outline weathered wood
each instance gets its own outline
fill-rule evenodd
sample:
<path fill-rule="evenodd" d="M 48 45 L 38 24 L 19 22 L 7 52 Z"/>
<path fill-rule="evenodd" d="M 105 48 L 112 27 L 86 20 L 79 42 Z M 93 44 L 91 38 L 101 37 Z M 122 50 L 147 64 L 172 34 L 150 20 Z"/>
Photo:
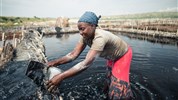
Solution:
<path fill-rule="evenodd" d="M 0 69 L 3 68 L 3 65 L 8 62 L 10 61 L 13 56 L 14 49 L 11 43 L 8 42 L 3 48 L 0 54 Z"/>
<path fill-rule="evenodd" d="M 44 43 L 43 43 L 41 34 L 35 30 L 28 30 L 24 31 L 23 39 L 17 39 L 21 42 L 18 42 L 14 52 L 11 51 L 14 50 L 14 49 L 12 45 L 13 44 L 7 43 L 4 49 L 4 54 L 6 59 L 4 59 L 0 60 L 0 66 L 4 64 L 4 67 L 12 67 L 16 66 L 17 71 L 19 68 L 20 67 L 26 69 L 29 63 L 28 62 L 32 60 L 33 61 L 44 63 L 48 62 L 47 61 L 47 59 L 45 55 L 45 48 Z M 42 74 L 41 71 L 39 76 L 39 70 L 37 71 L 32 72 L 38 74 L 32 74 L 37 76 L 32 76 L 34 79 L 34 81 L 37 80 L 38 82 L 38 79 L 35 79 L 38 75 L 39 77 L 44 76 L 46 77 L 42 80 L 42 81 L 38 87 L 34 87 L 33 90 L 34 88 L 36 92 L 33 92 L 35 93 L 29 96 L 29 97 L 33 96 L 35 99 L 33 100 L 45 100 L 43 99 L 57 100 L 54 98 L 59 98 L 59 91 L 58 94 L 54 93 L 49 93 L 45 87 L 46 87 L 44 81 L 47 81 L 48 77 L 47 76 L 47 68 L 45 65 L 45 69 L 41 70 L 42 72 L 43 70 Z M 33 65 L 33 67 L 38 67 L 35 65 Z M 16 55 L 12 56 L 10 56 L 14 54 Z M 12 59 L 12 61 L 10 62 L 7 61 L 11 61 L 10 60 Z M 15 65 L 18 63 L 18 66 Z M 7 62 L 6 64 L 3 63 Z M 11 72 L 14 73 L 15 71 Z M 25 63 L 25 67 L 24 65 Z M 25 98 L 24 100 L 26 100 Z M 25 72 L 24 73 L 25 75 Z M 34 83 L 35 85 L 35 82 Z M 27 97 L 28 99 L 28 96 Z"/>

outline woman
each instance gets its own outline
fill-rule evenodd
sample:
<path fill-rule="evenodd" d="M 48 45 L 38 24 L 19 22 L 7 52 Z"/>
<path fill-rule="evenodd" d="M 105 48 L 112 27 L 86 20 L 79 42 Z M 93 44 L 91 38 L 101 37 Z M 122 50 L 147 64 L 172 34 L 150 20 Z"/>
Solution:
<path fill-rule="evenodd" d="M 86 11 L 81 17 L 78 22 L 78 27 L 80 34 L 82 37 L 77 44 L 73 51 L 69 53 L 65 56 L 61 58 L 48 62 L 49 67 L 50 66 L 54 66 L 62 64 L 67 63 L 76 59 L 85 48 L 87 45 L 91 48 L 90 49 L 87 54 L 85 59 L 74 66 L 67 70 L 62 73 L 55 76 L 47 83 L 49 91 L 50 90 L 52 90 L 60 83 L 65 79 L 73 76 L 83 71 L 89 67 L 91 63 L 95 60 L 96 57 L 102 57 L 108 60 L 108 65 L 111 69 L 111 73 L 113 73 L 109 76 L 110 80 L 109 90 L 108 93 L 109 99 L 113 100 L 117 99 L 129 99 L 132 95 L 132 94 L 129 81 L 129 75 L 130 65 L 132 57 L 132 51 L 131 47 L 117 36 L 107 31 L 99 29 L 97 29 L 99 17 L 96 16 L 95 13 Z"/>

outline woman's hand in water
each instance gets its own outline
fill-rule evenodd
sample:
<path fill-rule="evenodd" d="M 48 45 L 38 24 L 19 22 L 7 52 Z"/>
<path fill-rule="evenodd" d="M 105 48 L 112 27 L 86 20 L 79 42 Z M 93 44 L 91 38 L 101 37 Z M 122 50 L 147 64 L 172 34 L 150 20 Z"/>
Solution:
<path fill-rule="evenodd" d="M 51 61 L 47 62 L 48 67 L 51 67 L 55 65 L 55 61 Z"/>
<path fill-rule="evenodd" d="M 55 75 L 52 79 L 47 82 L 47 88 L 49 92 L 52 92 L 56 90 L 58 85 L 61 83 L 62 79 L 61 75 L 59 74 L 57 75 Z"/>

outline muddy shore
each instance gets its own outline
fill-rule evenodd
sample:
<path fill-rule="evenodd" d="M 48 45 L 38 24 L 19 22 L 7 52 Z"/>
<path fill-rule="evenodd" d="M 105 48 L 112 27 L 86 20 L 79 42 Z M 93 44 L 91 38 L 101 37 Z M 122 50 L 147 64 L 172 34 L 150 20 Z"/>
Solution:
<path fill-rule="evenodd" d="M 163 38 L 173 39 L 178 40 L 178 19 L 176 18 L 174 19 L 146 19 L 134 20 L 129 19 L 125 20 L 103 20 L 101 19 L 99 23 L 99 28 L 105 29 L 105 30 L 121 32 L 128 33 L 133 33 L 133 35 L 137 35 L 150 36 L 156 38 L 156 37 Z M 22 26 L 16 27 L 18 26 L 0 29 L 0 41 L 2 38 L 2 33 L 5 33 L 5 35 L 7 39 L 12 39 L 13 37 L 14 32 L 16 37 L 17 38 L 21 37 L 22 30 L 30 29 L 34 29 L 37 30 L 45 35 L 64 34 L 78 32 L 77 25 L 77 20 L 75 19 L 71 19 L 69 22 L 69 23 L 68 27 L 64 27 L 60 29 L 60 32 L 56 29 L 59 29 L 55 25 L 55 21 L 51 21 L 49 25 L 39 23 L 28 24 L 28 26 Z"/>

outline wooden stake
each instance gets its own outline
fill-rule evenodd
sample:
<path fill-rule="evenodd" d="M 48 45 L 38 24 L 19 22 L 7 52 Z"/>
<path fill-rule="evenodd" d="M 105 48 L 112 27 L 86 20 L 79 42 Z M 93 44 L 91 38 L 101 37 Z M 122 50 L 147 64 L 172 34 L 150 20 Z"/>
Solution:
<path fill-rule="evenodd" d="M 14 32 L 13 37 L 13 45 L 15 49 L 15 36 L 16 34 Z"/>
<path fill-rule="evenodd" d="M 4 54 L 5 42 L 5 33 L 2 33 L 2 43 L 3 41 L 2 47 L 1 60 L 4 59 Z"/>
<path fill-rule="evenodd" d="M 20 31 L 22 31 L 22 35 L 21 39 L 22 41 L 24 37 L 24 33 L 23 29 L 24 31 L 24 26 L 22 26 L 22 30 Z"/>

